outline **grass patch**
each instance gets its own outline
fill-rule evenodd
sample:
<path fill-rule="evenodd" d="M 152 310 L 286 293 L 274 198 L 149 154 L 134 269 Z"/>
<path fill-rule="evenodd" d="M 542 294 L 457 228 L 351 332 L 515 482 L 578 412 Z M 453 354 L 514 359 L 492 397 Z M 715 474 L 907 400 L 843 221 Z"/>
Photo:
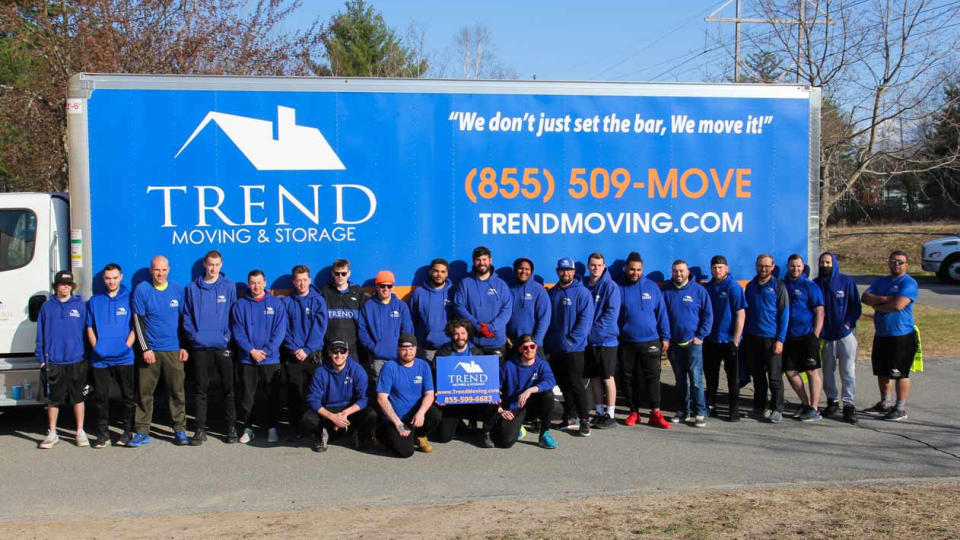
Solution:
<path fill-rule="evenodd" d="M 950 234 L 960 234 L 960 222 L 943 222 L 896 224 L 873 226 L 829 227 L 822 246 L 822 251 L 832 251 L 837 255 L 842 271 L 849 274 L 883 275 L 887 273 L 886 259 L 891 251 L 902 250 L 908 254 L 911 276 L 934 276 L 932 272 L 924 272 L 921 268 L 921 251 L 923 243 Z"/>

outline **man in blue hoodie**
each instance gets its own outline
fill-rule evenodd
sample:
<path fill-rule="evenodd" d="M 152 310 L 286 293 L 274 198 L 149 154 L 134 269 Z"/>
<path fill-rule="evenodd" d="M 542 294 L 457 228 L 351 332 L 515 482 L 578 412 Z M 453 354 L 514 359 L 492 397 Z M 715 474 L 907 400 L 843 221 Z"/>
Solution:
<path fill-rule="evenodd" d="M 350 358 L 346 343 L 342 341 L 333 341 L 327 349 L 328 358 L 314 373 L 306 398 L 307 408 L 304 412 L 300 421 L 301 431 L 314 436 L 312 450 L 316 452 L 326 452 L 329 439 L 335 433 L 346 434 L 349 439 L 349 446 L 355 450 L 360 449 L 360 433 L 368 434 L 376 420 L 376 412 L 368 406 L 367 388 L 368 380 L 365 370 L 355 361 Z"/>
<path fill-rule="evenodd" d="M 583 379 L 584 353 L 594 318 L 594 300 L 576 275 L 573 259 L 564 257 L 558 260 L 556 270 L 558 281 L 549 292 L 551 303 L 551 323 L 545 338 L 545 348 L 550 357 L 550 363 L 555 373 L 564 398 L 564 408 L 561 429 L 575 429 L 579 426 L 579 435 L 590 436 L 589 402 Z"/>
<path fill-rule="evenodd" d="M 48 429 L 45 437 L 39 444 L 40 449 L 51 449 L 59 440 L 56 430 L 59 407 L 66 405 L 72 406 L 76 421 L 76 444 L 80 447 L 89 446 L 89 440 L 84 430 L 84 388 L 87 383 L 87 364 L 84 348 L 84 329 L 86 309 L 80 297 L 72 293 L 77 287 L 70 271 L 59 271 L 55 276 L 53 287 L 54 292 L 40 309 L 37 324 L 35 356 L 45 377 L 47 389 L 47 411 Z"/>
<path fill-rule="evenodd" d="M 585 375 L 590 375 L 590 383 L 597 414 L 594 420 L 594 427 L 601 429 L 615 427 L 616 384 L 614 379 L 617 363 L 617 352 L 619 331 L 618 318 L 621 306 L 621 296 L 619 287 L 612 279 L 605 265 L 605 260 L 602 254 L 596 252 L 589 255 L 587 265 L 590 276 L 584 284 L 594 299 L 594 316 L 588 340 L 585 358 Z"/>
<path fill-rule="evenodd" d="M 716 416 L 716 400 L 719 384 L 719 373 L 722 362 L 727 380 L 729 421 L 736 422 L 740 420 L 739 407 L 739 377 L 738 348 L 741 341 L 745 318 L 746 304 L 744 290 L 729 274 L 729 269 L 726 258 L 722 255 L 716 255 L 711 260 L 711 271 L 712 279 L 705 287 L 710 297 L 714 317 L 712 328 L 703 345 L 704 365 L 704 372 L 706 380 L 706 401 L 710 416 Z"/>
<path fill-rule="evenodd" d="M 327 324 L 328 312 L 326 302 L 321 294 L 311 287 L 311 272 L 307 265 L 297 265 L 292 268 L 291 273 L 294 290 L 290 295 L 283 298 L 286 318 L 286 330 L 281 352 L 281 363 L 283 367 L 283 377 L 286 387 L 288 418 L 290 426 L 298 426 L 306 405 L 304 401 L 305 393 L 314 377 L 314 373 L 323 361 L 323 347 Z M 299 439 L 299 433 L 291 435 L 293 440 Z"/>
<path fill-rule="evenodd" d="M 454 294 L 454 304 L 457 315 L 469 321 L 473 326 L 476 332 L 473 338 L 474 344 L 482 349 L 485 354 L 496 354 L 503 360 L 505 356 L 507 335 L 506 326 L 512 314 L 513 297 L 505 282 L 495 275 L 490 249 L 480 245 L 472 252 L 473 273 L 461 279 L 455 287 Z"/>
<path fill-rule="evenodd" d="M 243 390 L 240 407 L 240 420 L 245 425 L 239 443 L 247 444 L 255 438 L 252 421 L 252 413 L 258 388 L 264 387 L 268 398 L 268 442 L 279 442 L 277 427 L 279 423 L 282 382 L 280 366 L 280 353 L 287 326 L 283 301 L 266 290 L 265 274 L 259 270 L 253 270 L 248 273 L 248 290 L 235 304 L 231 313 L 231 331 L 237 350 Z"/>
<path fill-rule="evenodd" d="M 788 257 L 787 270 L 787 277 L 783 282 L 787 290 L 790 301 L 790 315 L 783 355 L 783 369 L 789 382 L 801 401 L 801 407 L 793 417 L 806 422 L 820 420 L 821 416 L 818 410 L 819 399 L 822 386 L 820 371 L 819 338 L 823 323 L 823 298 L 819 287 L 804 275 L 805 264 L 803 258 L 798 254 L 793 254 Z M 806 373 L 809 386 L 809 395 L 805 390 L 800 373 Z"/>
<path fill-rule="evenodd" d="M 756 260 L 756 276 L 747 285 L 745 291 L 747 306 L 741 352 L 753 380 L 754 392 L 753 417 L 766 419 L 774 424 L 781 423 L 783 408 L 782 354 L 789 318 L 789 296 L 783 283 L 773 276 L 774 260 L 770 254 L 760 254 Z M 766 400 L 769 387 L 770 401 Z"/>
<path fill-rule="evenodd" d="M 856 338 L 856 324 L 862 312 L 859 290 L 853 278 L 841 272 L 836 256 L 832 253 L 826 252 L 819 257 L 818 276 L 815 281 L 820 288 L 824 298 L 824 323 L 821 335 L 821 347 L 820 351 L 823 371 L 823 388 L 827 398 L 827 405 L 821 414 L 828 418 L 838 411 L 838 399 L 841 395 L 836 383 L 836 372 L 838 367 L 842 386 L 842 412 L 844 421 L 853 424 L 857 424 L 855 401 L 856 390 L 855 371 L 858 342 Z"/>
<path fill-rule="evenodd" d="M 210 250 L 203 259 L 204 275 L 200 276 L 185 289 L 183 316 L 183 328 L 188 344 L 195 377 L 195 416 L 196 430 L 190 442 L 192 446 L 200 446 L 207 438 L 208 390 L 213 370 L 222 383 L 227 443 L 237 443 L 236 420 L 236 404 L 234 388 L 235 367 L 231 350 L 230 313 L 236 298 L 236 284 L 222 274 L 222 256 L 218 251 Z"/>
<path fill-rule="evenodd" d="M 95 295 L 87 301 L 86 320 L 86 335 L 92 350 L 91 357 L 95 394 L 93 402 L 97 414 L 98 430 L 97 441 L 93 444 L 93 448 L 103 448 L 109 441 L 109 401 L 111 381 L 115 381 L 121 390 L 123 432 L 116 445 L 126 447 L 132 436 L 136 397 L 134 387 L 134 362 L 132 320 L 129 291 L 122 283 L 123 276 L 119 265 L 109 262 L 101 272 L 104 284 L 104 292 Z"/>
<path fill-rule="evenodd" d="M 421 345 L 418 349 L 419 356 L 432 364 L 437 351 L 446 341 L 445 328 L 451 312 L 453 291 L 452 284 L 447 278 L 449 272 L 448 263 L 444 258 L 437 258 L 431 261 L 429 269 L 429 276 L 422 286 L 413 290 L 410 299 L 410 308 L 415 336 Z"/>
<path fill-rule="evenodd" d="M 660 410 L 660 396 L 661 353 L 669 350 L 670 326 L 659 285 L 643 276 L 643 260 L 638 252 L 630 252 L 627 257 L 625 267 L 625 282 L 621 289 L 621 309 L 619 317 L 620 335 L 619 359 L 624 391 L 630 410 L 624 424 L 631 427 L 640 421 L 639 414 L 641 388 L 645 388 L 650 405 L 649 425 L 665 429 L 671 428 Z"/>
<path fill-rule="evenodd" d="M 152 259 L 150 269 L 152 280 L 140 283 L 134 290 L 132 302 L 134 321 L 135 341 L 142 353 L 142 363 L 138 370 L 139 381 L 137 406 L 135 417 L 135 433 L 128 446 L 137 447 L 150 443 L 149 431 L 152 421 L 154 394 L 160 375 L 164 377 L 169 397 L 168 404 L 173 423 L 175 442 L 178 446 L 188 445 L 190 441 L 186 434 L 185 399 L 185 364 L 189 357 L 186 344 L 181 342 L 180 325 L 185 293 L 184 286 L 168 281 L 169 263 L 166 257 L 159 255 Z"/>
<path fill-rule="evenodd" d="M 677 259 L 671 266 L 671 282 L 664 285 L 663 290 L 664 301 L 670 322 L 670 346 L 668 350 L 668 357 L 674 372 L 679 398 L 678 412 L 671 420 L 674 424 L 686 421 L 689 416 L 694 416 L 694 427 L 705 427 L 707 413 L 703 386 L 702 351 L 703 341 L 711 331 L 713 317 L 712 306 L 706 289 L 691 278 L 687 262 Z"/>
<path fill-rule="evenodd" d="M 528 333 L 517 338 L 517 353 L 501 366 L 500 375 L 501 403 L 497 406 L 495 419 L 490 429 L 493 433 L 492 441 L 501 447 L 508 448 L 514 445 L 518 439 L 525 436 L 524 421 L 529 416 L 535 419 L 540 431 L 538 443 L 540 447 L 547 449 L 557 449 L 557 444 L 549 432 L 550 420 L 555 401 L 552 391 L 556 384 L 552 371 L 548 363 L 538 355 L 538 346 L 533 336 Z"/>
<path fill-rule="evenodd" d="M 515 280 L 510 287 L 512 298 L 512 309 L 510 318 L 507 324 L 507 348 L 513 348 L 518 337 L 525 334 L 529 334 L 533 336 L 538 346 L 542 346 L 545 335 L 550 322 L 550 302 L 546 289 L 534 279 L 534 264 L 529 258 L 521 257 L 514 261 L 513 266 Z"/>
<path fill-rule="evenodd" d="M 366 301 L 361 308 L 359 330 L 360 343 L 366 350 L 369 361 L 370 379 L 375 385 L 383 365 L 397 358 L 398 350 L 396 346 L 397 340 L 401 334 L 414 332 L 409 307 L 393 293 L 395 278 L 391 271 L 379 271 L 375 278 L 376 296 Z"/>

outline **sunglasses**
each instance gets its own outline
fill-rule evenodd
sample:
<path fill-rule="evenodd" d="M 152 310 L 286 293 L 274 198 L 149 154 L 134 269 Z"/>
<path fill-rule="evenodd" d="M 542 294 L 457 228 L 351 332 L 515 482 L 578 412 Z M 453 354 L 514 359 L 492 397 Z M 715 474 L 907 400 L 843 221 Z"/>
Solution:
<path fill-rule="evenodd" d="M 522 351 L 535 350 L 538 346 L 534 343 L 529 343 L 521 346 L 520 349 Z"/>
<path fill-rule="evenodd" d="M 334 349 L 330 351 L 332 352 L 331 353 L 335 355 L 343 355 L 347 354 L 347 350 L 345 349 Z"/>
<path fill-rule="evenodd" d="M 349 272 L 347 271 L 334 271 L 333 274 L 334 276 L 339 277 L 345 277 L 347 276 Z"/>
<path fill-rule="evenodd" d="M 377 288 L 382 289 L 391 289 L 395 286 L 392 284 L 379 284 L 378 283 Z"/>
<path fill-rule="evenodd" d="M 890 259 L 887 263 L 893 264 L 898 266 L 907 264 L 907 261 L 903 260 Z"/>

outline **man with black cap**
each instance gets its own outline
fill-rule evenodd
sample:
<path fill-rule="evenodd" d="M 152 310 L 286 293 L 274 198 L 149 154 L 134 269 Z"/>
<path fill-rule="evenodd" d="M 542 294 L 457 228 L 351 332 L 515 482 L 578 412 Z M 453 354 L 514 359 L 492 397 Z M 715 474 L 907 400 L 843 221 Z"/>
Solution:
<path fill-rule="evenodd" d="M 704 341 L 703 348 L 704 373 L 706 381 L 706 403 L 710 416 L 717 416 L 716 401 L 719 384 L 719 372 L 722 363 L 726 376 L 727 382 L 729 421 L 735 422 L 740 420 L 739 409 L 739 379 L 738 348 L 742 337 L 745 318 L 746 301 L 743 289 L 730 275 L 726 258 L 722 255 L 715 255 L 710 261 L 712 279 L 705 286 L 713 309 L 713 321 L 711 331 Z"/>
<path fill-rule="evenodd" d="M 584 362 L 584 354 L 587 344 L 587 339 L 594 320 L 594 303 L 589 291 L 582 284 L 575 272 L 573 259 L 565 257 L 558 260 L 556 270 L 559 282 L 549 291 L 551 303 L 551 323 L 545 338 L 545 348 L 550 357 L 550 363 L 555 373 L 564 398 L 564 409 L 561 429 L 574 429 L 579 425 L 579 435 L 590 436 L 590 408 L 583 378 Z M 577 415 L 580 423 L 575 419 L 573 415 Z"/>
<path fill-rule="evenodd" d="M 435 390 L 432 371 L 425 361 L 416 357 L 417 342 L 416 337 L 407 332 L 398 337 L 398 358 L 385 364 L 381 371 L 377 386 L 377 399 L 381 414 L 377 432 L 379 441 L 400 457 L 408 458 L 412 456 L 415 449 L 425 453 L 431 453 L 433 449 L 427 438 L 440 422 L 441 414 L 434 404 Z"/>
<path fill-rule="evenodd" d="M 491 251 L 482 245 L 473 250 L 472 256 L 473 264 L 473 273 L 461 279 L 455 287 L 453 299 L 457 315 L 469 321 L 476 330 L 472 342 L 483 350 L 485 354 L 497 354 L 503 360 L 506 350 L 506 342 L 507 338 L 506 327 L 512 312 L 513 298 L 505 282 L 495 275 Z"/>
<path fill-rule="evenodd" d="M 41 307 L 37 322 L 35 354 L 47 386 L 47 409 L 48 431 L 39 445 L 40 450 L 52 448 L 59 440 L 56 430 L 59 407 L 63 405 L 71 405 L 76 419 L 76 444 L 80 447 L 89 447 L 89 440 L 84 430 L 84 388 L 87 383 L 87 364 L 83 342 L 86 309 L 80 297 L 72 293 L 77 287 L 70 271 L 60 271 L 55 276 L 53 287 L 54 292 Z"/>
<path fill-rule="evenodd" d="M 331 435 L 338 433 L 348 435 L 350 448 L 360 449 L 360 433 L 368 434 L 376 419 L 376 412 L 368 406 L 367 390 L 368 378 L 366 372 L 357 362 L 350 358 L 346 342 L 342 341 L 335 341 L 326 346 L 327 358 L 314 373 L 306 399 L 308 409 L 303 413 L 300 423 L 302 433 L 315 435 L 312 448 L 315 452 L 323 452 L 327 450 L 327 445 Z"/>

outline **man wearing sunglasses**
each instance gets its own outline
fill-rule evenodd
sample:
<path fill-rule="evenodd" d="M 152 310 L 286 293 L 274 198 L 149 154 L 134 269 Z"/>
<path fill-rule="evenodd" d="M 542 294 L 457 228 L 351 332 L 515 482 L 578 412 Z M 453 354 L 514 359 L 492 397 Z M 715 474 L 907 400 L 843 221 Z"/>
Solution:
<path fill-rule="evenodd" d="M 370 298 L 370 294 L 364 291 L 356 284 L 350 282 L 351 271 L 349 261 L 345 259 L 338 259 L 333 262 L 331 271 L 332 281 L 321 289 L 321 293 L 327 305 L 328 320 L 324 343 L 327 348 L 333 341 L 342 341 L 348 344 L 348 349 L 357 361 L 362 363 L 367 360 L 356 355 L 362 353 L 357 346 L 358 340 L 359 313 L 364 302 Z"/>
<path fill-rule="evenodd" d="M 511 316 L 513 301 L 509 288 L 504 281 L 495 275 L 491 251 L 482 245 L 473 250 L 472 256 L 473 264 L 473 274 L 464 277 L 456 286 L 454 293 L 454 304 L 457 316 L 468 320 L 475 328 L 473 343 L 482 349 L 485 354 L 496 354 L 503 359 L 506 349 L 506 325 Z"/>
<path fill-rule="evenodd" d="M 497 409 L 497 415 L 491 427 L 495 444 L 505 448 L 513 446 L 519 438 L 525 437 L 525 430 L 522 426 L 528 416 L 534 418 L 540 427 L 539 446 L 546 449 L 554 449 L 558 446 L 549 432 L 550 420 L 554 405 L 553 389 L 556 384 L 553 373 L 549 365 L 538 353 L 538 346 L 533 335 L 525 334 L 518 338 L 517 355 L 505 362 L 500 371 L 501 402 Z"/>
<path fill-rule="evenodd" d="M 918 292 L 917 282 L 907 274 L 908 260 L 906 253 L 898 250 L 891 253 L 888 259 L 889 275 L 876 279 L 862 295 L 861 301 L 875 310 L 874 323 L 876 331 L 873 343 L 872 362 L 873 374 L 877 376 L 881 400 L 868 411 L 881 414 L 885 420 L 896 421 L 907 420 L 906 405 L 910 390 L 909 372 L 917 349 L 917 339 L 913 311 Z M 895 382 L 896 402 L 892 402 L 891 396 Z"/>
<path fill-rule="evenodd" d="M 413 333 L 413 324 L 408 306 L 393 293 L 395 278 L 392 271 L 379 271 L 375 279 L 376 295 L 365 302 L 360 311 L 359 337 L 361 345 L 366 349 L 371 379 L 375 384 L 384 363 L 397 359 L 398 350 L 396 344 L 401 333 Z"/>
<path fill-rule="evenodd" d="M 326 452 L 330 438 L 340 433 L 348 436 L 348 445 L 355 450 L 359 450 L 361 442 L 360 434 L 368 435 L 370 429 L 376 421 L 376 412 L 368 406 L 367 390 L 368 378 L 364 369 L 355 361 L 350 359 L 346 343 L 342 341 L 334 341 L 327 349 L 327 359 L 314 373 L 306 399 L 307 409 L 300 420 L 301 432 L 314 436 L 312 450 L 316 452 Z"/>

